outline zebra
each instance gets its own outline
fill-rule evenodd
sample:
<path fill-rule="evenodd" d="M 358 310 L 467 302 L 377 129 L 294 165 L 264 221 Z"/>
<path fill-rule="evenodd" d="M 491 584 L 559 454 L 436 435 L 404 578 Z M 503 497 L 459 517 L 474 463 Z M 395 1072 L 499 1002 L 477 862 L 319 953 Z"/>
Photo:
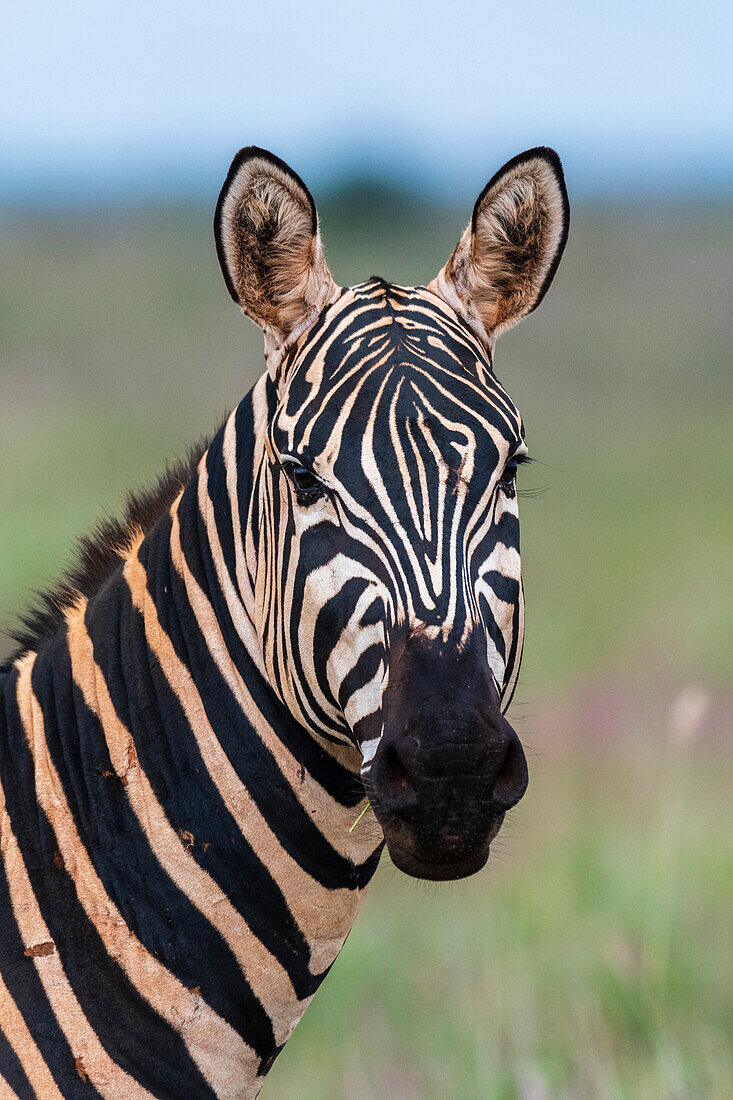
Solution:
<path fill-rule="evenodd" d="M 14 635 L 17 650 L 0 671 L 0 1093 L 6 1097 L 252 1098 L 337 956 L 354 921 L 385 844 L 395 866 L 416 878 L 453 881 L 481 870 L 506 813 L 523 796 L 529 776 L 521 744 L 505 716 L 518 677 L 524 628 L 516 487 L 517 467 L 529 458 L 521 416 L 492 369 L 496 337 L 538 306 L 555 275 L 568 236 L 569 208 L 560 159 L 550 148 L 533 148 L 506 163 L 480 193 L 468 226 L 444 268 L 427 286 L 405 287 L 374 277 L 348 289 L 336 285 L 324 260 L 314 199 L 298 175 L 273 153 L 251 146 L 236 155 L 215 208 L 215 243 L 226 286 L 237 305 L 263 329 L 267 370 L 214 436 L 166 472 L 153 489 L 129 496 L 126 514 L 82 540 L 78 566 L 25 617 Z"/>

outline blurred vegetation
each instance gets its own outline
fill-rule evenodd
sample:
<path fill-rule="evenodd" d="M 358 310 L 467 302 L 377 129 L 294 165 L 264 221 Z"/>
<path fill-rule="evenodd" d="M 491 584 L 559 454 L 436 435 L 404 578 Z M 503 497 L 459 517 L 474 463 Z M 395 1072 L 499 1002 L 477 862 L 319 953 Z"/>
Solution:
<path fill-rule="evenodd" d="M 576 209 L 566 259 L 541 311 L 499 342 L 496 368 L 524 414 L 534 465 L 522 471 L 522 537 L 528 616 L 526 656 L 513 716 L 530 749 L 531 787 L 497 842 L 498 857 L 480 877 L 451 886 L 426 887 L 383 867 L 342 956 L 271 1074 L 266 1095 L 308 1097 L 720 1097 L 733 1095 L 731 959 L 733 853 L 724 815 L 729 803 L 724 732 L 731 718 L 731 546 L 733 542 L 731 415 L 733 220 L 731 207 L 650 206 Z M 148 209 L 76 215 L 5 215 L 0 226 L 0 625 L 9 623 L 29 591 L 57 575 L 77 534 L 101 513 L 117 509 L 123 489 L 151 478 L 169 457 L 217 425 L 262 371 L 261 335 L 230 303 L 216 266 L 208 211 Z M 335 279 L 348 284 L 378 273 L 399 282 L 427 282 L 446 259 L 469 213 L 433 208 L 372 186 L 353 185 L 323 205 L 322 232 Z M 711 704 L 693 737 L 675 738 L 668 715 L 678 692 L 697 682 L 711 690 Z"/>
<path fill-rule="evenodd" d="M 384 863 L 343 953 L 272 1071 L 269 1096 L 311 1100 L 392 1098 L 478 1100 L 626 1098 L 630 1100 L 717 1097 L 733 1095 L 731 910 L 733 906 L 733 869 L 729 823 L 720 811 L 728 799 L 721 752 L 657 739 L 662 729 L 647 726 L 604 746 L 585 744 L 581 733 L 534 760 L 529 793 L 493 846 L 488 869 L 467 881 L 440 887 L 412 882 Z"/>

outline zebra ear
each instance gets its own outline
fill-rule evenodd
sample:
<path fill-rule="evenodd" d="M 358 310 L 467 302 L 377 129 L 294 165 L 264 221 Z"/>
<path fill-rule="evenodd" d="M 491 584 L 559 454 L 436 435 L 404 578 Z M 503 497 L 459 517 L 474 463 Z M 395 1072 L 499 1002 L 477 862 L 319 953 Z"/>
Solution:
<path fill-rule="evenodd" d="M 540 304 L 554 277 L 565 247 L 569 226 L 569 203 L 560 159 L 553 149 L 539 147 L 519 154 L 502 167 L 488 183 L 476 202 L 470 223 L 446 265 L 429 287 L 460 313 L 488 346 L 500 333 L 510 328 Z"/>
<path fill-rule="evenodd" d="M 214 225 L 217 252 L 223 275 L 231 296 L 248 316 L 264 329 L 269 350 L 284 349 L 314 321 L 323 307 L 339 293 L 327 266 L 321 247 L 315 203 L 302 180 L 281 160 L 265 150 L 253 146 L 242 149 L 234 158 L 217 203 Z"/>

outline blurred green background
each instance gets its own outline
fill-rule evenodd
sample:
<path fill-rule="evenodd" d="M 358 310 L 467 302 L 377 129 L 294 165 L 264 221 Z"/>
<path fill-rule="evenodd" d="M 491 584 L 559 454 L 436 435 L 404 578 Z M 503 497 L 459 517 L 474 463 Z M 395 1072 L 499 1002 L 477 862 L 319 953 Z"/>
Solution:
<path fill-rule="evenodd" d="M 429 281 L 447 258 L 484 183 L 507 158 L 540 143 L 557 147 L 565 166 L 573 213 L 569 244 L 553 288 L 538 312 L 499 340 L 496 369 L 523 413 L 534 464 L 520 472 L 527 629 L 525 661 L 510 716 L 529 752 L 531 786 L 497 838 L 485 872 L 451 886 L 416 883 L 383 863 L 342 954 L 268 1078 L 262 1096 L 274 1100 L 731 1100 L 733 1093 L 733 834 L 730 821 L 733 706 L 733 385 L 733 7 L 722 0 L 494 3 L 488 0 L 373 0 L 361 5 L 324 0 L 189 4 L 141 0 L 25 0 L 3 12 L 0 114 L 0 656 L 11 648 L 2 633 L 35 588 L 57 577 L 77 535 L 104 512 L 118 511 L 125 488 L 152 480 L 168 459 L 217 426 L 263 370 L 261 334 L 232 306 L 218 270 L 210 227 L 215 199 L 236 148 L 250 142 L 272 149 L 301 173 L 319 202 L 326 252 L 336 281 L 349 284 L 374 274 L 409 283 Z"/>
<path fill-rule="evenodd" d="M 345 950 L 268 1078 L 264 1096 L 304 1098 L 727 1097 L 733 1095 L 733 848 L 730 829 L 731 579 L 731 399 L 733 208 L 728 202 L 618 202 L 575 204 L 567 256 L 542 309 L 498 343 L 497 371 L 523 412 L 535 465 L 521 471 L 521 516 L 528 619 L 525 664 L 511 715 L 529 750 L 530 791 L 504 827 L 487 870 L 467 882 L 433 886 L 415 883 L 383 863 Z M 152 478 L 170 457 L 213 427 L 250 387 L 262 369 L 261 334 L 232 307 L 217 269 L 207 207 L 149 205 L 85 212 L 7 211 L 0 224 L 0 371 L 0 622 L 8 626 L 32 589 L 57 576 L 78 532 L 119 505 L 123 489 Z M 320 211 L 327 255 L 336 280 L 348 284 L 378 272 L 398 282 L 426 282 L 442 266 L 469 212 L 359 182 L 327 195 Z"/>

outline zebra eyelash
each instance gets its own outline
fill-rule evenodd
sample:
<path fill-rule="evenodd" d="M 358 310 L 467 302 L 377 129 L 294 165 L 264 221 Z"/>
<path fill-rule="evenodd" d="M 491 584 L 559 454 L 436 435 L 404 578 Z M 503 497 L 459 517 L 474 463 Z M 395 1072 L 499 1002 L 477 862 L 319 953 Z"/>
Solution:
<path fill-rule="evenodd" d="M 515 493 L 517 498 L 526 499 L 535 499 L 543 496 L 548 490 L 548 486 L 544 485 L 526 489 L 516 488 Z M 517 466 L 533 463 L 537 461 L 527 454 L 520 454 L 515 457 L 514 461 Z"/>
<path fill-rule="evenodd" d="M 512 499 L 516 497 L 518 492 L 516 481 L 516 476 L 518 467 L 531 461 L 529 456 L 522 453 L 518 453 L 508 459 L 505 464 L 502 473 L 497 482 L 498 486 L 507 498 Z"/>
<path fill-rule="evenodd" d="M 501 482 L 505 480 L 508 474 L 514 475 L 518 467 L 532 462 L 533 460 L 528 454 L 520 453 L 510 457 L 506 460 L 502 474 L 499 480 Z"/>

